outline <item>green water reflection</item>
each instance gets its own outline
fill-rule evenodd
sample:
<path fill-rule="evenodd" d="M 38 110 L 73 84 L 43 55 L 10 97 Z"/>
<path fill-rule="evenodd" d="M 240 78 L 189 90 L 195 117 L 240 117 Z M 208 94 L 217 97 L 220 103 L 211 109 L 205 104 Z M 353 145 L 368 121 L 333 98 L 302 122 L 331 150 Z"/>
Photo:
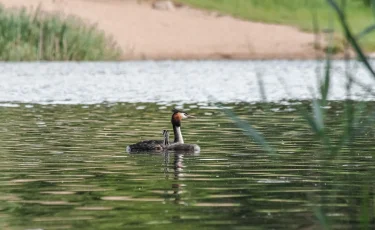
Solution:
<path fill-rule="evenodd" d="M 161 138 L 161 129 L 170 129 L 171 106 L 152 104 L 72 105 L 21 105 L 17 107 L 0 108 L 0 229 L 210 229 L 323 229 L 316 214 L 323 213 L 331 227 L 338 229 L 359 228 L 364 211 L 362 203 L 367 201 L 370 219 L 374 217 L 373 178 L 375 171 L 373 156 L 375 148 L 372 128 L 355 142 L 353 149 L 343 151 L 333 159 L 327 156 L 296 109 L 304 104 L 297 103 L 292 105 L 266 104 L 227 104 L 242 118 L 252 123 L 278 151 L 276 155 L 268 155 L 250 139 L 242 134 L 241 130 L 218 109 L 205 105 L 184 105 L 198 118 L 185 121 L 182 128 L 185 142 L 199 144 L 202 150 L 199 157 L 172 153 L 154 154 L 127 154 L 124 147 L 139 140 Z M 340 115 L 343 111 L 341 103 L 330 102 L 328 122 L 333 138 L 340 133 Z M 366 103 L 367 107 L 373 108 L 375 103 Z"/>

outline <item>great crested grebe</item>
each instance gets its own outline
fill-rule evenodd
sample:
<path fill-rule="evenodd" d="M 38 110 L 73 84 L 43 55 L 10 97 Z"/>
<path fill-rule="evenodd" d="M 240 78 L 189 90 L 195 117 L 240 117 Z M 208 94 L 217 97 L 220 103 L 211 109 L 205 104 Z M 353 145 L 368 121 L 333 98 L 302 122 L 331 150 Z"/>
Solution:
<path fill-rule="evenodd" d="M 190 144 L 184 144 L 183 137 L 181 131 L 181 120 L 186 118 L 193 117 L 184 112 L 174 109 L 172 115 L 171 122 L 173 127 L 174 135 L 174 141 L 173 143 L 169 143 L 169 134 L 168 130 L 163 130 L 163 134 L 164 138 L 163 140 L 148 140 L 144 141 L 131 145 L 127 146 L 127 152 L 153 151 L 169 150 L 180 151 L 192 151 L 196 152 L 200 151 L 200 147 L 198 145 Z M 168 145 L 166 143 L 170 144 Z"/>
<path fill-rule="evenodd" d="M 191 117 L 195 117 L 187 114 L 187 113 L 174 109 L 173 112 L 172 119 L 171 117 L 171 122 L 173 126 L 174 136 L 174 142 L 170 144 L 167 148 L 167 150 L 179 151 L 192 152 L 198 152 L 200 151 L 200 147 L 198 145 L 194 144 L 185 144 L 182 136 L 181 129 L 181 120 L 185 118 Z"/>

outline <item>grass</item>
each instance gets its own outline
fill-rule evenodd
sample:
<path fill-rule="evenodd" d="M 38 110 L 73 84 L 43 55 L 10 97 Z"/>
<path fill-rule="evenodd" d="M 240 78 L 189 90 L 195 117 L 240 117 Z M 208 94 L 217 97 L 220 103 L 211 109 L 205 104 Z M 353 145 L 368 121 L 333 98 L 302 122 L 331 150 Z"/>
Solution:
<path fill-rule="evenodd" d="M 178 2 L 205 9 L 217 11 L 222 13 L 232 15 L 236 17 L 248 20 L 270 23 L 282 24 L 295 26 L 303 31 L 314 32 L 314 26 L 312 22 L 313 14 L 317 14 L 317 23 L 322 26 L 319 31 L 325 31 L 328 27 L 329 23 L 333 20 L 333 29 L 338 32 L 342 30 L 339 20 L 333 10 L 327 4 L 325 0 L 175 0 Z M 348 19 L 348 24 L 355 34 L 359 34 L 364 28 L 375 22 L 371 7 L 365 5 L 363 0 L 346 0 L 346 5 L 345 9 Z M 375 51 L 375 34 L 361 39 L 360 43 L 366 51 Z M 339 35 L 338 41 L 343 42 L 343 37 Z"/>
<path fill-rule="evenodd" d="M 311 129 L 311 133 L 320 141 L 320 148 L 319 155 L 327 157 L 321 163 L 322 167 L 328 166 L 341 167 L 336 163 L 335 158 L 343 151 L 349 151 L 354 154 L 354 150 L 353 146 L 361 144 L 356 142 L 360 137 L 367 138 L 365 130 L 370 129 L 372 130 L 375 122 L 374 117 L 375 111 L 370 108 L 366 109 L 363 101 L 356 102 L 351 100 L 349 96 L 352 88 L 356 85 L 361 87 L 370 94 L 374 95 L 375 93 L 371 84 L 367 86 L 358 85 L 352 77 L 355 70 L 350 70 L 348 67 L 343 74 L 346 81 L 346 88 L 348 97 L 344 104 L 344 113 L 336 118 L 341 120 L 339 127 L 332 127 L 327 121 L 327 111 L 326 107 L 328 99 L 329 92 L 334 86 L 331 80 L 332 76 L 331 72 L 332 48 L 327 49 L 327 58 L 325 64 L 325 71 L 323 75 L 317 75 L 320 83 L 320 92 L 318 96 L 311 101 L 311 106 L 305 109 L 301 109 L 299 112 Z M 358 41 L 358 37 L 354 35 L 355 27 L 351 26 L 350 14 L 347 14 L 342 5 L 338 4 L 338 0 L 326 0 L 325 3 L 337 16 L 337 24 L 342 27 L 343 37 L 356 53 L 358 57 L 358 61 L 362 63 L 375 80 L 375 72 L 366 57 Z M 375 210 L 373 206 L 375 197 L 373 192 L 373 188 L 370 183 L 363 191 L 360 197 L 353 198 L 347 197 L 348 205 L 354 205 L 352 211 L 358 214 L 355 221 L 360 223 L 362 229 L 373 229 L 373 221 L 375 214 Z M 241 120 L 238 116 L 232 113 L 226 113 L 230 119 L 258 144 L 267 152 L 272 154 L 278 156 L 278 150 L 273 148 L 271 144 L 245 121 Z M 323 229 L 335 229 L 333 219 L 325 211 L 322 207 L 316 207 L 314 211 L 316 218 Z M 357 178 L 348 177 L 343 184 L 353 183 Z M 340 135 L 336 136 L 332 135 L 332 130 L 340 130 Z M 372 182 L 373 175 L 367 176 L 365 183 Z M 314 199 L 320 200 L 319 195 L 316 197 L 311 197 L 313 203 Z M 355 208 L 356 203 L 359 203 L 359 209 Z M 315 1 L 316 5 L 322 3 L 321 1 Z M 355 2 L 347 0 L 346 2 L 352 4 Z M 375 0 L 371 0 L 373 4 L 375 8 Z M 368 27 L 373 29 L 367 31 L 375 30 L 375 27 Z M 349 59 L 346 64 L 349 68 Z M 345 0 L 340 2 L 345 4 Z M 364 36 L 369 36 L 367 32 Z M 337 195 L 333 193 L 333 198 Z M 278 0 L 280 3 L 285 1 Z M 249 1 L 253 3 L 258 1 Z M 363 30 L 363 24 L 360 29 Z M 272 2 L 264 0 L 264 2 Z M 292 0 L 288 4 L 292 4 Z"/>
<path fill-rule="evenodd" d="M 53 15 L 41 12 L 38 8 L 35 12 L 29 12 L 24 9 L 20 10 L 9 10 L 0 5 L 0 61 L 33 61 L 37 60 L 58 61 L 115 60 L 119 58 L 120 54 L 119 48 L 110 38 L 105 36 L 104 32 L 100 31 L 94 26 L 88 26 L 76 17 L 63 17 L 60 15 Z"/>

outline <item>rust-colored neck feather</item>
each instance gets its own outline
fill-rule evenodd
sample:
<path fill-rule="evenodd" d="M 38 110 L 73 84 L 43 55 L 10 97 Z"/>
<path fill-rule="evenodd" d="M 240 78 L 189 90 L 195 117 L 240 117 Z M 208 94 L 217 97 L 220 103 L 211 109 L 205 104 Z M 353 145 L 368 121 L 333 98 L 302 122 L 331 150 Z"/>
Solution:
<path fill-rule="evenodd" d="M 178 112 L 176 113 L 175 113 L 172 115 L 171 122 L 173 125 L 174 126 L 180 127 L 181 125 L 182 115 Z"/>

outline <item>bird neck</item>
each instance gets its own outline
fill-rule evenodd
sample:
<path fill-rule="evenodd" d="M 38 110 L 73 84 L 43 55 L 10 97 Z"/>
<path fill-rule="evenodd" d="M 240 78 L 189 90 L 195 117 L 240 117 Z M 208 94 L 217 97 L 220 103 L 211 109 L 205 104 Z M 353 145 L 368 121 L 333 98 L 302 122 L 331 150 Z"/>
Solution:
<path fill-rule="evenodd" d="M 184 142 L 181 131 L 181 127 L 179 126 L 173 125 L 174 137 L 174 143 L 181 143 L 183 144 Z"/>

